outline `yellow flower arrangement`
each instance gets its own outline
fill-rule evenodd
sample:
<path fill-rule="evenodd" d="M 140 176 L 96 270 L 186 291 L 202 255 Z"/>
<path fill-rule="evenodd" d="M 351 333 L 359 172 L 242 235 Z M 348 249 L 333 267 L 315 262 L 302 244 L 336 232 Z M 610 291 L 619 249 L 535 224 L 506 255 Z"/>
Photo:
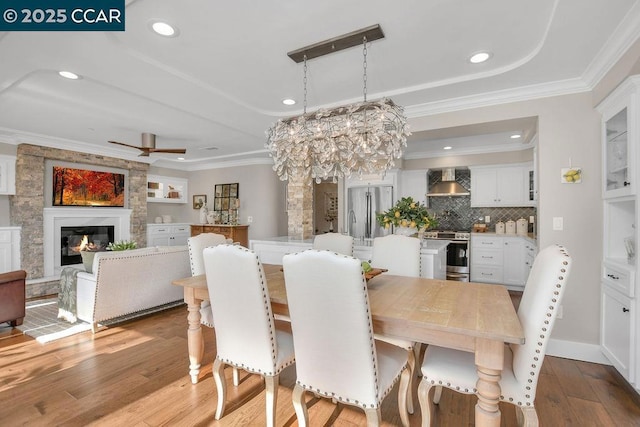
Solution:
<path fill-rule="evenodd" d="M 419 230 L 426 230 L 437 225 L 437 221 L 434 216 L 429 214 L 425 206 L 415 201 L 410 197 L 406 197 L 399 200 L 394 207 L 385 212 L 376 214 L 376 219 L 380 225 L 388 229 L 393 225 L 395 226 L 416 228 Z"/>

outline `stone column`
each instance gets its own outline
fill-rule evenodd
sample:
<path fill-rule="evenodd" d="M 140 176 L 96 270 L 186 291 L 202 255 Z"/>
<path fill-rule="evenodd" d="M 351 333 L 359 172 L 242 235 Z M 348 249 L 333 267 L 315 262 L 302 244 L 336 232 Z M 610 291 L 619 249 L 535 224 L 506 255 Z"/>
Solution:
<path fill-rule="evenodd" d="M 310 177 L 305 177 L 297 176 L 295 177 L 289 176 L 287 187 L 287 191 L 288 229 L 288 236 L 303 239 L 311 238 L 313 235 L 313 185 Z"/>

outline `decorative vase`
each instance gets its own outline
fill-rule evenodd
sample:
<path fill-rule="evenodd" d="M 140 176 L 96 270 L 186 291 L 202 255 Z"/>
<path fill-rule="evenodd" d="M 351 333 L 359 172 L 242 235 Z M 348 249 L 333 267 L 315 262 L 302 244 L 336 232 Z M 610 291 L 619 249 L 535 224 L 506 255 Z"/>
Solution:
<path fill-rule="evenodd" d="M 215 212 L 213 211 L 209 211 L 206 216 L 206 222 L 210 224 L 215 224 Z"/>
<path fill-rule="evenodd" d="M 418 229 L 415 227 L 409 227 L 395 226 L 394 229 L 394 234 L 407 236 L 411 236 L 418 233 Z"/>
<path fill-rule="evenodd" d="M 199 216 L 200 223 L 205 224 L 207 223 L 207 218 L 208 210 L 205 202 L 200 209 Z"/>
<path fill-rule="evenodd" d="M 82 250 L 80 252 L 82 259 L 83 264 L 85 269 L 87 273 L 92 273 L 92 267 L 95 255 L 98 252 L 94 251 L 90 251 Z"/>

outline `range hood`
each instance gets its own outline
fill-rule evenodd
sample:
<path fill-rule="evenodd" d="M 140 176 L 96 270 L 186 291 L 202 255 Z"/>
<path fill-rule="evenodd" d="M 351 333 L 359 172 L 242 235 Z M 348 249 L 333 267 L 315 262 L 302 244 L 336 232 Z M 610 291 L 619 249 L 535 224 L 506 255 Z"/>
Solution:
<path fill-rule="evenodd" d="M 455 180 L 455 168 L 448 168 L 442 170 L 442 180 L 433 185 L 426 196 L 463 196 L 470 195 L 470 192 L 457 182 Z"/>

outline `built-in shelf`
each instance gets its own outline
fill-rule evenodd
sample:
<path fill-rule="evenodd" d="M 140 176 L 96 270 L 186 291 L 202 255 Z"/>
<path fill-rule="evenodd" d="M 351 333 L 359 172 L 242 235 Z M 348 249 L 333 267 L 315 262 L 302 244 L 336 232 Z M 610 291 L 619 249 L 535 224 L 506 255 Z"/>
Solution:
<path fill-rule="evenodd" d="M 188 181 L 182 178 L 153 175 L 148 175 L 147 180 L 147 202 L 166 203 L 187 203 L 188 187 Z"/>

